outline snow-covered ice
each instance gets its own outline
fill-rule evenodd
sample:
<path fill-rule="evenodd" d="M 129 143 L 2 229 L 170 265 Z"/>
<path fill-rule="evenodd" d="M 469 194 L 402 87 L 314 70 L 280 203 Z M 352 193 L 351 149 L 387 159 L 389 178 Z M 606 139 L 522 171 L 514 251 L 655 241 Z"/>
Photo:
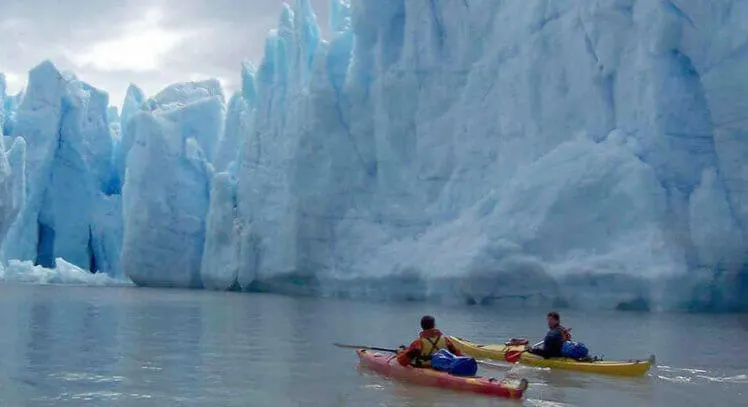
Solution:
<path fill-rule="evenodd" d="M 84 270 L 60 258 L 56 258 L 54 268 L 47 268 L 37 265 L 36 266 L 30 261 L 25 261 L 11 260 L 4 270 L 0 268 L 0 282 L 19 283 L 48 284 L 83 285 L 100 286 L 129 286 L 133 284 L 128 280 L 111 278 L 108 274 L 100 273 L 93 274 L 86 270 Z"/>

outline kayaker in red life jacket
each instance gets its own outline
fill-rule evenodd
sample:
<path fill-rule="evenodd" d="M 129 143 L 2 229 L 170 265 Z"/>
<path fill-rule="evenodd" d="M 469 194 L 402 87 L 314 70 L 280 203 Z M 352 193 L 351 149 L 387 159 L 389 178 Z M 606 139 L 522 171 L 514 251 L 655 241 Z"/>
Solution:
<path fill-rule="evenodd" d="M 560 315 L 556 312 L 549 312 L 547 315 L 547 320 L 549 331 L 545 337 L 541 346 L 530 349 L 529 352 L 546 358 L 561 357 L 562 355 L 562 347 L 564 342 L 571 340 L 571 329 L 563 327 L 560 323 Z"/>
<path fill-rule="evenodd" d="M 457 356 L 463 356 L 453 344 L 448 337 L 435 327 L 435 321 L 434 316 L 422 316 L 421 323 L 422 331 L 417 339 L 412 342 L 408 348 L 401 346 L 397 358 L 398 362 L 403 366 L 412 365 L 416 367 L 430 367 L 432 355 L 441 349 L 445 349 Z"/>

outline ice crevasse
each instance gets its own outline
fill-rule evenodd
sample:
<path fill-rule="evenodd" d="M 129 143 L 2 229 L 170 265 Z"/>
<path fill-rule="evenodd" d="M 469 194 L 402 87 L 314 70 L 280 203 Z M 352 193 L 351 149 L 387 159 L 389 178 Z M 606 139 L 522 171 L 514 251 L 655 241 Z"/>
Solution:
<path fill-rule="evenodd" d="M 15 188 L 19 183 L 10 170 L 25 152 L 26 194 L 16 195 L 17 215 L 1 200 L 8 237 L 3 242 L 3 258 L 48 262 L 58 256 L 88 271 L 93 263 L 142 285 L 193 287 L 363 298 L 562 305 L 627 309 L 748 309 L 748 256 L 744 237 L 748 220 L 748 115 L 748 27 L 748 3 L 741 1 L 703 2 L 694 0 L 614 0 L 497 2 L 489 0 L 332 0 L 328 41 L 324 40 L 308 0 L 282 7 L 278 28 L 269 34 L 259 66 L 243 65 L 241 90 L 226 104 L 218 82 L 179 83 L 148 99 L 132 86 L 115 127 L 103 93 L 64 75 L 57 81 L 44 64 L 34 69 L 23 95 L 6 99 L 6 134 L 19 145 L 0 168 L 0 187 Z M 86 209 L 70 219 L 58 220 L 72 194 Z M 62 162 L 80 162 L 58 177 L 50 176 Z M 87 140 L 87 153 L 77 149 L 75 140 Z M 70 189 L 65 179 L 86 179 Z"/>

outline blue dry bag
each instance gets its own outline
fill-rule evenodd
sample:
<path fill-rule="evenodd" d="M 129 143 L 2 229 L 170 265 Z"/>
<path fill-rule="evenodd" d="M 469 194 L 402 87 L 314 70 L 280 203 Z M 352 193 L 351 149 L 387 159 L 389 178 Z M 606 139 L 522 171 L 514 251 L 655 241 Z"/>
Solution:
<path fill-rule="evenodd" d="M 476 373 L 478 368 L 476 360 L 471 357 L 458 357 L 445 349 L 441 349 L 432 356 L 431 363 L 431 367 L 436 370 L 447 372 L 456 376 L 474 376 Z"/>
<path fill-rule="evenodd" d="M 581 359 L 587 357 L 589 353 L 588 348 L 582 343 L 570 341 L 565 341 L 562 346 L 562 355 L 569 358 L 576 359 Z"/>

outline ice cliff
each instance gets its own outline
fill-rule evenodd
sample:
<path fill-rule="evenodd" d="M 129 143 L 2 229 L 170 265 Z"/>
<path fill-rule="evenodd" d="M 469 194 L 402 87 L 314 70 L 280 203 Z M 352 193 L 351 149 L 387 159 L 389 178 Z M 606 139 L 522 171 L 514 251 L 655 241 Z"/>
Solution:
<path fill-rule="evenodd" d="M 508 2 L 489 0 L 332 0 L 328 41 L 324 40 L 308 0 L 281 9 L 278 27 L 270 33 L 260 65 L 243 64 L 241 89 L 226 103 L 217 81 L 175 84 L 149 99 L 135 85 L 129 89 L 120 115 L 107 111 L 106 95 L 44 63 L 32 71 L 25 93 L 5 100 L 5 134 L 15 139 L 9 166 L 0 158 L 0 187 L 18 188 L 15 162 L 26 171 L 26 193 L 1 203 L 8 235 L 3 242 L 4 259 L 34 260 L 47 266 L 58 256 L 88 270 L 101 265 L 142 285 L 196 287 L 366 298 L 416 299 L 486 303 L 546 304 L 627 309 L 748 309 L 748 163 L 748 27 L 748 2 L 683 0 L 576 0 Z M 16 218 L 10 206 L 21 207 Z"/>
<path fill-rule="evenodd" d="M 19 172 L 16 193 L 7 196 L 23 203 L 2 244 L 3 259 L 31 260 L 42 266 L 54 267 L 56 258 L 61 257 L 91 272 L 104 271 L 116 276 L 119 272 L 117 243 L 110 244 L 111 239 L 116 241 L 121 217 L 116 209 L 118 196 L 111 196 L 111 168 L 112 140 L 107 121 L 108 95 L 78 80 L 74 76 L 60 73 L 50 62 L 44 62 L 30 72 L 28 86 L 13 113 L 14 122 L 8 134 L 16 140 L 10 154 L 12 162 Z"/>
<path fill-rule="evenodd" d="M 531 1 L 527 2 L 364 0 L 332 3 L 330 42 L 323 41 L 306 0 L 282 11 L 279 26 L 267 41 L 265 56 L 257 72 L 257 111 L 239 162 L 237 197 L 239 218 L 245 222 L 240 239 L 238 281 L 243 288 L 359 297 L 462 298 L 472 302 L 510 301 L 630 308 L 739 308 L 747 306 L 745 160 L 748 96 L 748 56 L 747 3 L 736 1 Z"/>

